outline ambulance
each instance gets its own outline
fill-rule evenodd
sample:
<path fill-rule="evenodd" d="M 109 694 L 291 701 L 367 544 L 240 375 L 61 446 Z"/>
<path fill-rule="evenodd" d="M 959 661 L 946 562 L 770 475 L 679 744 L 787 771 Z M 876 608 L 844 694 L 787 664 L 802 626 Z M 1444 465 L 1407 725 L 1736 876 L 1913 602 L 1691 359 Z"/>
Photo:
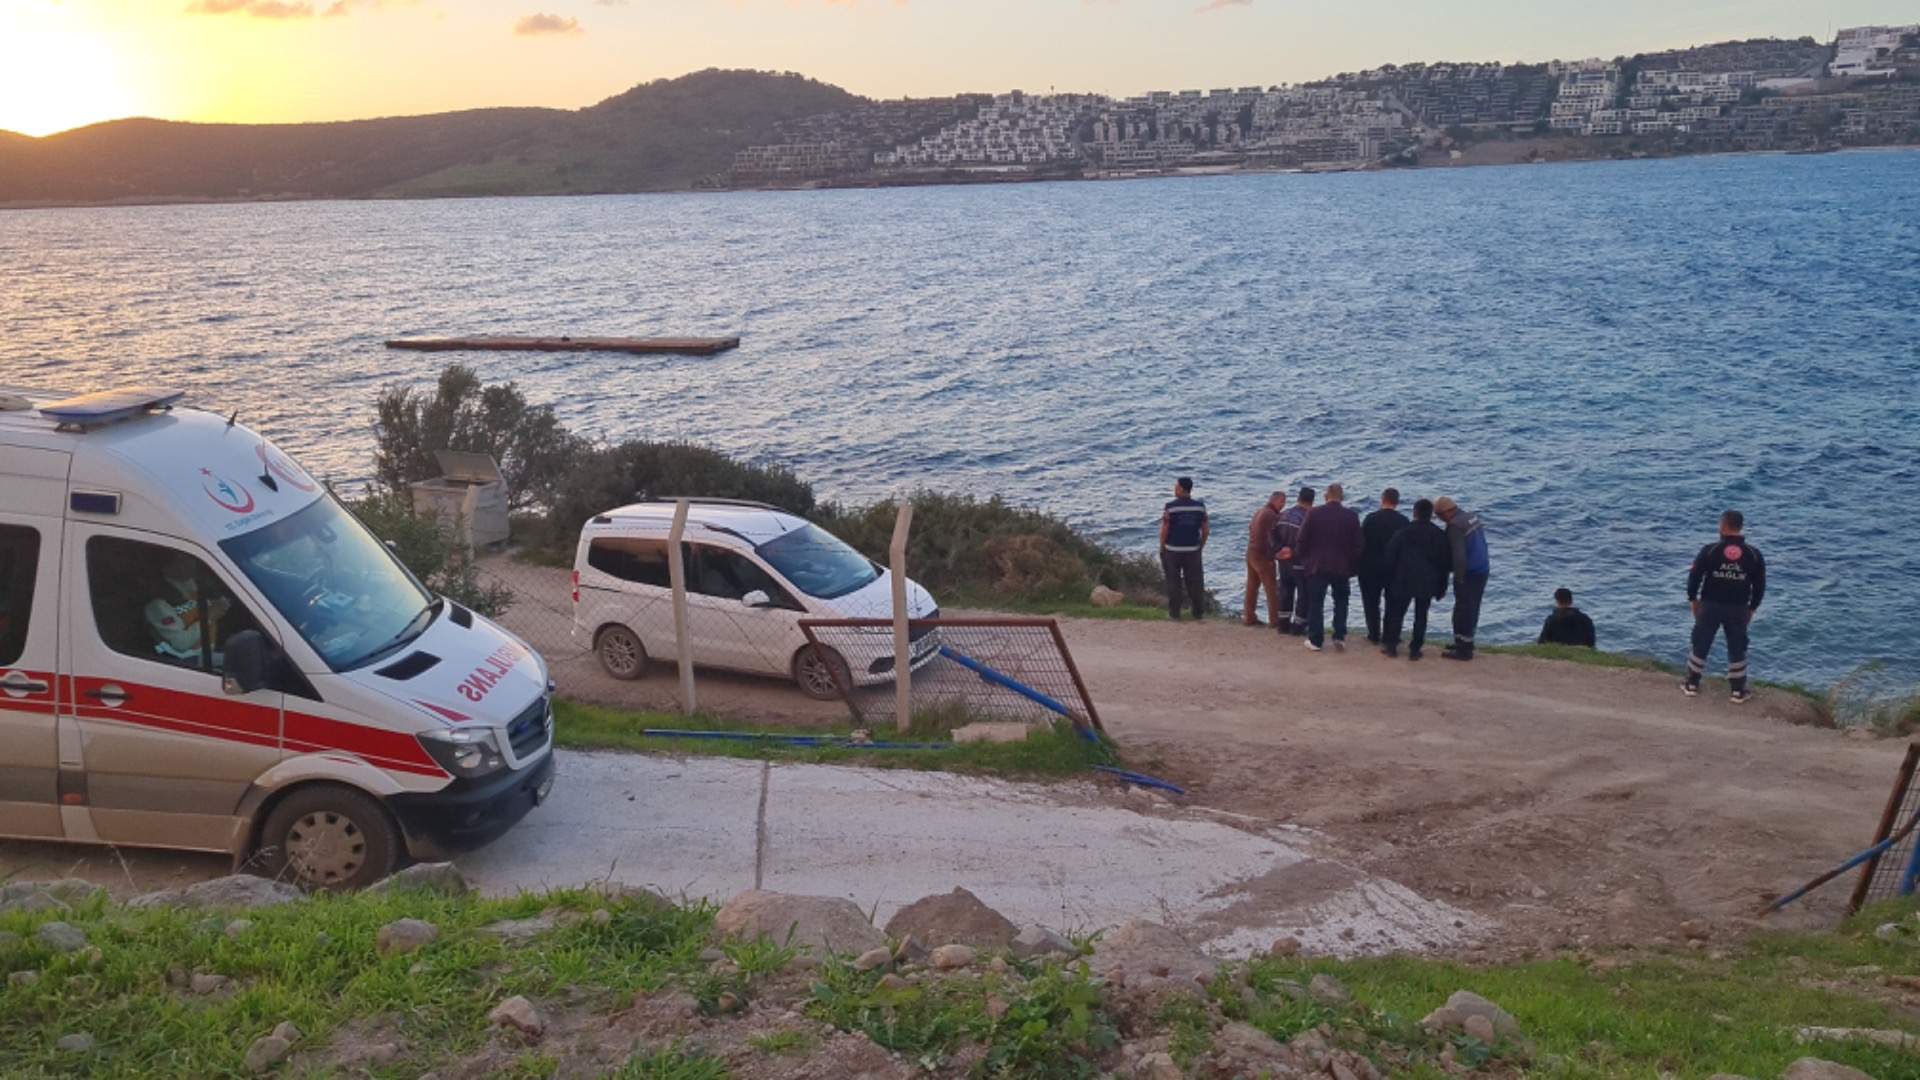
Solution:
<path fill-rule="evenodd" d="M 0 836 L 225 852 L 241 867 L 314 889 L 349 890 L 372 884 L 409 859 L 441 859 L 496 839 L 547 797 L 554 777 L 548 668 L 524 642 L 471 610 L 430 592 L 321 483 L 236 418 L 180 406 L 180 389 L 138 386 L 75 397 L 0 386 Z"/>

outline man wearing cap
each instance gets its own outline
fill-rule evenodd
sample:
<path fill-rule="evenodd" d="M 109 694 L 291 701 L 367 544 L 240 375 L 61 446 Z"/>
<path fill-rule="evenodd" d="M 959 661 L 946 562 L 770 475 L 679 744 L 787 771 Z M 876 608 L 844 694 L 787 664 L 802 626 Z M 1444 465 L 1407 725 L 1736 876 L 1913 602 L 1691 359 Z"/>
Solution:
<path fill-rule="evenodd" d="M 1765 593 L 1765 565 L 1760 553 L 1743 537 L 1744 517 L 1738 510 L 1726 510 L 1719 519 L 1719 538 L 1701 549 L 1689 570 L 1687 594 L 1695 621 L 1687 672 L 1682 689 L 1688 697 L 1696 696 L 1717 631 L 1725 630 L 1731 701 L 1743 704 L 1751 698 L 1747 685 L 1748 626 Z"/>
<path fill-rule="evenodd" d="M 1538 637 L 1538 644 L 1557 644 L 1575 647 L 1596 648 L 1595 628 L 1591 618 L 1573 606 L 1573 593 L 1563 586 L 1554 592 L 1555 610 L 1548 616 Z"/>
<path fill-rule="evenodd" d="M 1360 568 L 1364 545 L 1361 523 L 1357 514 L 1343 505 L 1344 492 L 1341 484 L 1329 484 L 1325 502 L 1308 515 L 1296 545 L 1307 573 L 1306 648 L 1321 651 L 1325 633 L 1323 613 L 1327 592 L 1331 589 L 1333 596 L 1333 644 L 1336 651 L 1344 651 L 1351 580 Z"/>
<path fill-rule="evenodd" d="M 1444 659 L 1468 661 L 1473 658 L 1475 644 L 1474 639 L 1490 569 L 1489 553 L 1483 527 L 1477 516 L 1459 508 L 1453 499 L 1443 496 L 1434 501 L 1435 514 L 1444 522 L 1450 550 L 1455 598 L 1452 618 L 1455 641 L 1441 653 Z"/>
<path fill-rule="evenodd" d="M 1408 519 L 1397 510 L 1399 495 L 1397 489 L 1389 487 L 1382 493 L 1379 508 L 1368 514 L 1362 522 L 1364 549 L 1359 576 L 1359 583 L 1368 641 L 1376 646 L 1381 643 L 1381 620 L 1383 596 L 1392 573 L 1387 558 L 1387 550 L 1394 536 L 1409 525 Z"/>
<path fill-rule="evenodd" d="M 1203 502 L 1191 497 L 1193 480 L 1183 476 L 1176 480 L 1175 498 L 1165 504 L 1160 529 L 1160 554 L 1166 579 L 1170 617 L 1177 620 L 1181 617 L 1183 591 L 1191 603 L 1194 619 L 1201 619 L 1205 612 L 1202 554 L 1209 532 L 1209 520 Z"/>
<path fill-rule="evenodd" d="M 1243 617 L 1245 625 L 1251 627 L 1264 625 L 1258 617 L 1257 608 L 1259 592 L 1264 586 L 1269 617 L 1277 627 L 1282 621 L 1278 592 L 1276 554 L 1274 529 L 1281 513 L 1286 507 L 1285 491 L 1275 491 L 1253 516 L 1247 553 L 1248 576 L 1244 600 Z"/>
<path fill-rule="evenodd" d="M 1297 503 L 1280 513 L 1275 526 L 1275 541 L 1280 597 L 1279 609 L 1274 618 L 1276 632 L 1285 635 L 1297 635 L 1305 633 L 1306 578 L 1297 549 L 1298 536 L 1315 501 L 1316 493 L 1312 487 L 1299 488 Z"/>

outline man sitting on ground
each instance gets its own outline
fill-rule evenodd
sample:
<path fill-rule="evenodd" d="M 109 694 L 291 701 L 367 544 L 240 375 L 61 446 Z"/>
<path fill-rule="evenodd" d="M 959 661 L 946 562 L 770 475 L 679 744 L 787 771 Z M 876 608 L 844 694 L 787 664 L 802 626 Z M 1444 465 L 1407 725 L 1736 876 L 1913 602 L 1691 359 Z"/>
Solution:
<path fill-rule="evenodd" d="M 1538 644 L 1557 644 L 1577 647 L 1596 648 L 1595 626 L 1588 616 L 1573 606 L 1573 595 L 1569 589 L 1562 587 L 1554 592 L 1555 609 L 1547 618 L 1538 638 Z"/>

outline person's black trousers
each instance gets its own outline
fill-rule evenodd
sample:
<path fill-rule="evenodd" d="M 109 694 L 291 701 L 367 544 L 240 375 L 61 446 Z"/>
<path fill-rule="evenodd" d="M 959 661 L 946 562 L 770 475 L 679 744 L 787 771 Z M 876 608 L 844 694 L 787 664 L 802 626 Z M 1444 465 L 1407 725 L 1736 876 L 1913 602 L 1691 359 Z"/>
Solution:
<path fill-rule="evenodd" d="M 1687 683 L 1696 686 L 1701 682 L 1717 631 L 1724 631 L 1727 649 L 1729 686 L 1733 692 L 1743 692 L 1747 686 L 1747 656 L 1749 641 L 1749 611 L 1745 605 L 1703 602 L 1692 633 L 1691 652 L 1688 664 Z"/>
<path fill-rule="evenodd" d="M 1382 603 L 1385 595 L 1385 580 L 1362 573 L 1359 577 L 1359 588 L 1369 642 L 1378 644 L 1382 641 L 1381 632 Z"/>
<path fill-rule="evenodd" d="M 1328 574 L 1309 575 L 1307 583 L 1306 633 L 1309 641 L 1316 646 L 1322 645 L 1325 636 L 1324 611 L 1327 592 L 1331 587 L 1333 598 L 1333 637 L 1336 642 L 1343 642 L 1346 636 L 1350 593 L 1350 578 Z"/>
<path fill-rule="evenodd" d="M 1413 607 L 1414 614 L 1409 649 L 1411 654 L 1419 655 L 1425 643 L 1429 609 L 1433 599 L 1425 595 L 1415 597 L 1397 595 L 1389 591 L 1386 596 L 1382 637 L 1382 644 L 1397 646 L 1401 639 L 1401 630 L 1409 604 Z"/>
<path fill-rule="evenodd" d="M 1474 637 L 1488 580 L 1486 576 L 1456 579 L 1452 623 L 1455 640 L 1455 652 L 1471 657 L 1474 650 Z"/>
<path fill-rule="evenodd" d="M 1181 614 L 1183 593 L 1191 602 L 1194 618 L 1202 618 L 1205 611 L 1202 554 L 1199 550 L 1189 551 L 1172 551 L 1162 549 L 1161 558 L 1166 580 L 1170 617 L 1177 619 Z"/>
<path fill-rule="evenodd" d="M 1279 569 L 1280 601 L 1281 614 L 1276 616 L 1275 629 L 1282 634 L 1299 633 L 1304 625 L 1307 598 L 1306 577 L 1303 571 L 1293 564 L 1281 563 Z"/>

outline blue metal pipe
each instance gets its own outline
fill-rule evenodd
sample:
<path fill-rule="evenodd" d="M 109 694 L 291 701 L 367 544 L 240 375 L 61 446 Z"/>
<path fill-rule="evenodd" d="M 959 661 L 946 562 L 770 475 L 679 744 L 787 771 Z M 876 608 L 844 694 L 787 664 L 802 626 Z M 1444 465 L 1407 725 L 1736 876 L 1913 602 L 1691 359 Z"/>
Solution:
<path fill-rule="evenodd" d="M 1017 681 L 972 658 L 963 655 L 942 644 L 939 650 L 941 655 L 973 671 L 988 681 L 1021 695 L 1070 720 L 1078 731 L 1089 741 L 1098 743 L 1100 737 L 1064 704 Z"/>
<path fill-rule="evenodd" d="M 1174 784 L 1145 775 L 1108 766 L 1094 765 L 1094 769 L 1114 776 L 1125 781 L 1142 786 L 1169 791 L 1183 796 L 1187 794 L 1185 790 Z"/>
<path fill-rule="evenodd" d="M 1920 883 L 1920 839 L 1916 839 L 1908 864 L 1900 880 L 1899 895 L 1907 898 L 1915 893 L 1916 883 Z"/>

